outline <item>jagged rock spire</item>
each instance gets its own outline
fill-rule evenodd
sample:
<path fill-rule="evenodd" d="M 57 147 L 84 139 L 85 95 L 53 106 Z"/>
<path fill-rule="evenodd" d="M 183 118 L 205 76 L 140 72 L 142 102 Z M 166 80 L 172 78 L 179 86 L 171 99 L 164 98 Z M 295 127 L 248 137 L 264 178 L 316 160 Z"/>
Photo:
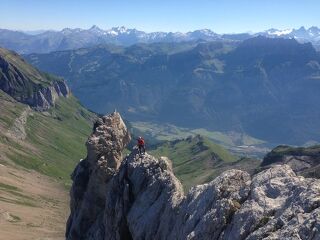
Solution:
<path fill-rule="evenodd" d="M 129 142 L 131 138 L 129 133 L 119 113 L 115 112 L 107 116 L 100 118 L 95 122 L 93 132 L 86 142 L 87 150 L 87 157 L 78 164 L 72 175 L 73 185 L 70 193 L 71 197 L 71 201 L 70 205 L 71 213 L 67 225 L 66 237 L 69 239 L 85 239 L 86 232 L 97 219 L 97 218 L 103 211 L 105 206 L 107 185 L 109 181 L 116 173 L 122 161 L 122 151 Z"/>

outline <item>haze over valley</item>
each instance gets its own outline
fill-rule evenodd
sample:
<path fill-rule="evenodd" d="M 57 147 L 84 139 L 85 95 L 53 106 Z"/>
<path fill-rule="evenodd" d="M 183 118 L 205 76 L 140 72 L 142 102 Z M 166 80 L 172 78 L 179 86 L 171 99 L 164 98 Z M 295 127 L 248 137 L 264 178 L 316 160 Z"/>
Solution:
<path fill-rule="evenodd" d="M 186 240 L 254 240 L 259 239 L 320 240 L 320 29 L 318 25 L 319 1 L 234 1 L 160 1 L 75 1 L 23 1 L 14 0 L 0 4 L 0 163 L 0 238 L 8 240 L 42 239 L 53 240 Z"/>
<path fill-rule="evenodd" d="M 87 108 L 102 114 L 117 109 L 130 121 L 154 122 L 158 124 L 171 124 L 181 127 L 192 129 L 204 128 L 211 131 L 242 133 L 269 143 L 271 147 L 282 143 L 301 145 L 319 141 L 318 121 L 320 112 L 317 106 L 320 72 L 319 64 L 320 56 L 311 43 L 300 43 L 294 39 L 278 38 L 270 38 L 259 36 L 241 41 L 227 41 L 223 40 L 207 41 L 199 40 L 188 42 L 137 44 L 129 46 L 101 45 L 94 47 L 54 52 L 45 54 L 30 54 L 25 56 L 28 61 L 42 70 L 61 76 L 67 80 L 73 92 Z"/>

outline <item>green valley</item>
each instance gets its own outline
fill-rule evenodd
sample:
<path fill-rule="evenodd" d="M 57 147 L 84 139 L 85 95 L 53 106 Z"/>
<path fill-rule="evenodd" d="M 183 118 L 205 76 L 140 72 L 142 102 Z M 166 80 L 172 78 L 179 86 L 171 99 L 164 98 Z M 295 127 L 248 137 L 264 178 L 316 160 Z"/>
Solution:
<path fill-rule="evenodd" d="M 193 186 L 207 182 L 213 179 L 222 172 L 228 169 L 242 169 L 252 173 L 256 167 L 260 165 L 260 161 L 252 158 L 242 158 L 233 155 L 225 149 L 209 140 L 208 138 L 199 135 L 195 136 L 173 141 L 168 141 L 151 147 L 150 153 L 155 156 L 166 156 L 173 161 L 173 169 L 176 175 L 182 182 L 186 190 Z"/>

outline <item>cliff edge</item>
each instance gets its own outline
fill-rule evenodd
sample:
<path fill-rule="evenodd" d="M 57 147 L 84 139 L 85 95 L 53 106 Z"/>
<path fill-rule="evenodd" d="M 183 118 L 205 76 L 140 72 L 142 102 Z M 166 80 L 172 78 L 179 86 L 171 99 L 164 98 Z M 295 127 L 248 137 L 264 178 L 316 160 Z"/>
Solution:
<path fill-rule="evenodd" d="M 55 105 L 56 100 L 60 97 L 67 97 L 70 95 L 70 91 L 64 80 L 55 76 L 41 72 L 29 64 L 16 53 L 0 47 L 0 89 L 21 103 L 27 104 L 34 109 L 40 111 L 45 111 Z"/>
<path fill-rule="evenodd" d="M 94 131 L 87 141 L 88 154 L 87 158 L 81 161 L 72 174 L 73 184 L 71 191 L 71 213 L 67 224 L 66 239 L 125 240 L 130 239 L 199 239 L 203 240 L 210 239 L 252 239 L 320 239 L 320 180 L 296 175 L 288 165 L 275 165 L 251 177 L 248 173 L 240 170 L 228 170 L 209 183 L 194 187 L 185 195 L 180 182 L 174 175 L 170 160 L 164 157 L 156 158 L 147 154 L 141 157 L 134 152 L 122 159 L 121 153 L 130 140 L 130 135 L 118 112 L 114 113 L 98 120 L 94 127 Z"/>

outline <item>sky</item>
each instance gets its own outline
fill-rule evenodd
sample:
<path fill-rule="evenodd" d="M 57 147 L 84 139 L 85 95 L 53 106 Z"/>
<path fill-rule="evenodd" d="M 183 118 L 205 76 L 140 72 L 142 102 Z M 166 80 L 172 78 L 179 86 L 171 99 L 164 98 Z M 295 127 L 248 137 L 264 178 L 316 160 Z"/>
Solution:
<path fill-rule="evenodd" d="M 320 26 L 320 0 L 315 0 L 0 0 L 0 28 L 16 30 L 60 30 L 66 27 L 75 28 L 89 28 L 94 24 L 103 29 L 109 29 L 116 26 L 124 26 L 128 28 L 134 28 L 148 32 L 159 31 L 185 32 L 194 30 L 207 28 L 219 33 L 256 32 L 272 28 L 280 29 Z"/>

